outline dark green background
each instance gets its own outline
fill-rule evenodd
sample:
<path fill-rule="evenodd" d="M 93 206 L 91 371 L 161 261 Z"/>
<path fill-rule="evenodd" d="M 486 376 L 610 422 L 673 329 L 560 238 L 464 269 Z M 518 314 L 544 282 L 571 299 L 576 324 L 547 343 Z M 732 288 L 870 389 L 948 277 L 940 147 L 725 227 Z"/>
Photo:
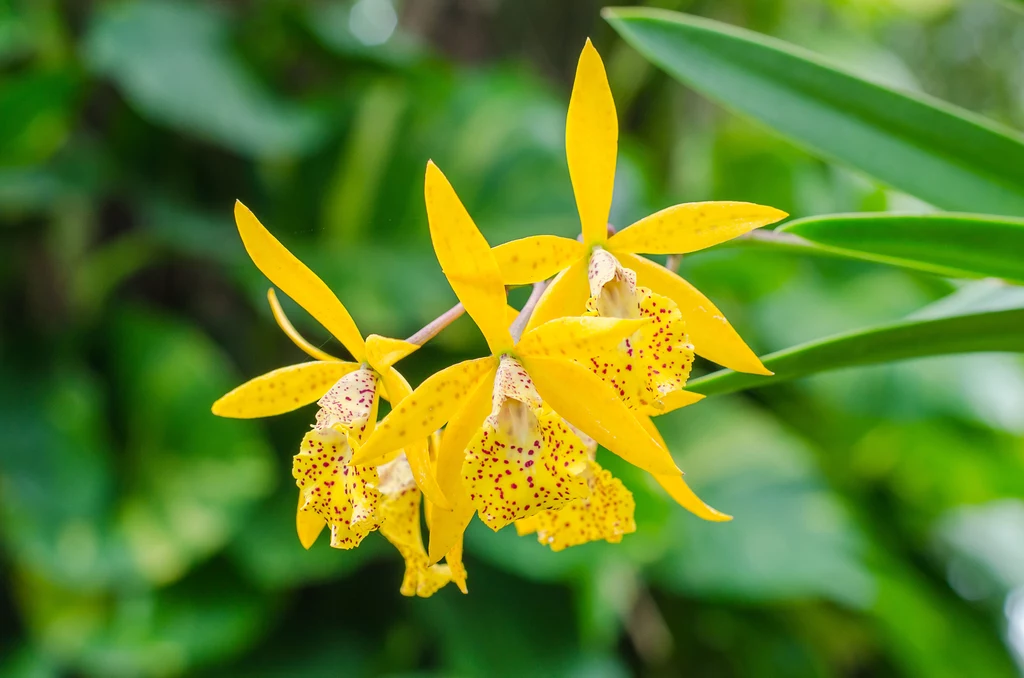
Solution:
<path fill-rule="evenodd" d="M 618 545 L 594 544 L 554 554 L 509 529 L 495 535 L 475 522 L 468 534 L 469 597 L 449 586 L 428 601 L 400 597 L 401 559 L 377 534 L 353 552 L 301 548 L 294 533 L 295 492 L 289 463 L 314 410 L 257 422 L 218 420 L 208 412 L 211 401 L 243 380 L 305 358 L 275 327 L 265 301 L 267 283 L 247 258 L 231 221 L 232 202 L 240 198 L 338 293 L 364 332 L 406 337 L 454 302 L 430 249 L 421 195 L 426 159 L 441 165 L 492 245 L 526 234 L 579 231 L 563 149 L 564 117 L 576 58 L 588 34 L 605 58 L 623 129 L 612 221 L 621 225 L 671 203 L 708 199 L 750 200 L 776 206 L 798 217 L 845 211 L 925 209 L 925 205 L 845 169 L 815 159 L 768 132 L 718 109 L 647 64 L 600 19 L 598 2 L 537 0 L 362 0 L 356 16 L 396 12 L 400 27 L 384 44 L 370 47 L 349 2 L 0 0 L 0 649 L 0 676 L 709 676 L 1019 676 L 1024 628 L 1024 364 L 1018 356 L 979 354 L 844 371 L 707 401 L 658 421 L 690 483 L 713 505 L 737 517 L 729 524 L 705 524 L 669 502 L 647 476 L 606 455 L 600 458 L 636 494 L 638 531 Z M 935 95 L 1018 128 L 1024 127 L 1024 18 L 1019 3 L 984 0 L 713 0 L 651 3 L 745 26 L 827 54 L 861 75 Z M 710 296 L 759 353 L 901 317 L 953 290 L 949 280 L 872 264 L 737 246 L 684 257 L 682 272 Z M 400 366 L 414 384 L 444 365 L 486 350 L 478 331 L 464 318 Z M 285 300 L 294 321 L 315 344 L 342 351 L 309 317 Z"/>

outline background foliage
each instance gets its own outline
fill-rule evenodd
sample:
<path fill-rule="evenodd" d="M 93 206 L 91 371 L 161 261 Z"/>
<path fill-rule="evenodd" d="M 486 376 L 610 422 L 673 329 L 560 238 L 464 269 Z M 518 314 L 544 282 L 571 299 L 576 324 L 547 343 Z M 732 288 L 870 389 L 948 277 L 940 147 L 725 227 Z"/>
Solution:
<path fill-rule="evenodd" d="M 797 217 L 843 212 L 931 210 L 925 203 L 807 151 L 699 96 L 647 62 L 600 18 L 598 3 L 530 0 L 142 1 L 0 0 L 0 629 L 0 676 L 373 675 L 1014 676 L 1024 661 L 1024 361 L 1010 353 L 937 357 L 829 373 L 710 399 L 658 421 L 688 479 L 711 504 L 736 516 L 730 524 L 706 524 L 673 506 L 640 471 L 606 460 L 637 497 L 638 532 L 617 545 L 593 544 L 554 555 L 531 540 L 473 525 L 468 536 L 469 597 L 449 587 L 428 601 L 400 597 L 401 562 L 375 534 L 356 552 L 332 551 L 323 540 L 306 553 L 296 540 L 290 460 L 311 410 L 256 423 L 215 419 L 211 402 L 241 380 L 301 358 L 274 325 L 265 302 L 266 282 L 245 256 L 230 216 L 238 197 L 336 290 L 366 332 L 406 337 L 454 302 L 430 250 L 421 193 L 425 159 L 439 162 L 492 244 L 539 232 L 573 236 L 578 227 L 563 151 L 564 116 L 576 55 L 589 34 L 606 59 L 623 129 L 613 222 L 621 225 L 670 203 L 707 199 L 747 200 L 777 206 Z M 659 5 L 753 29 L 821 53 L 867 79 L 934 95 L 1013 127 L 1024 128 L 1024 13 L 1010 0 L 660 0 Z M 684 257 L 683 273 L 713 299 L 760 354 L 877 325 L 911 326 L 917 341 L 955 343 L 949 313 L 987 314 L 993 289 L 1007 303 L 1002 286 L 940 278 L 964 235 L 954 228 L 948 241 L 930 249 L 883 241 L 886 256 L 927 258 L 922 271 L 749 242 Z M 407 362 L 413 384 L 439 366 L 483 353 L 480 335 L 465 318 Z M 1020 258 L 993 251 L 978 274 L 1020 280 Z M 829 222 L 808 222 L 790 230 L 848 247 Z M 863 335 L 826 346 L 834 362 L 854 364 Z M 881 177 L 940 204 L 943 198 L 921 178 Z M 747 114 L 767 121 L 793 119 L 767 99 Z M 327 333 L 285 301 L 300 329 L 319 343 Z M 1000 326 L 998 349 L 1019 346 L 1012 326 Z M 705 382 L 707 393 L 738 390 L 725 376 Z M 991 212 L 1021 216 L 1010 199 Z"/>

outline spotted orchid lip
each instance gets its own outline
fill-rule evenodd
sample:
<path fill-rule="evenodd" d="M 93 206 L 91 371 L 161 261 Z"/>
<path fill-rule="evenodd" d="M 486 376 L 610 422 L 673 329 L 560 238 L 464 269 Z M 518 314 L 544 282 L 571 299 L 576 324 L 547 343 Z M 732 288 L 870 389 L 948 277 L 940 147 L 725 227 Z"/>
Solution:
<path fill-rule="evenodd" d="M 542 511 L 531 517 L 518 520 L 515 525 L 520 536 L 536 533 L 538 542 L 557 552 L 569 547 L 600 540 L 615 543 L 621 542 L 623 536 L 636 531 L 635 513 L 635 501 L 631 492 L 608 471 L 591 459 L 585 472 L 590 495 L 571 502 L 560 510 L 550 510 Z"/>

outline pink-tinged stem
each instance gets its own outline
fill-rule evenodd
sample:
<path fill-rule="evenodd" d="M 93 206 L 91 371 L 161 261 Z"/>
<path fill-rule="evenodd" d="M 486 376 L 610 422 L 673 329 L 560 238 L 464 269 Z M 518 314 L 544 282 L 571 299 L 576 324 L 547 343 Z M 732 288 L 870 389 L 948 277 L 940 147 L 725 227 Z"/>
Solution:
<path fill-rule="evenodd" d="M 449 325 L 464 314 L 465 309 L 461 302 L 460 302 L 425 326 L 407 339 L 407 342 L 421 346 L 438 334 Z"/>
<path fill-rule="evenodd" d="M 510 327 L 510 332 L 515 343 L 519 341 L 525 328 L 529 321 L 536 306 L 548 285 L 548 281 L 542 281 L 534 284 L 531 294 L 523 308 Z"/>

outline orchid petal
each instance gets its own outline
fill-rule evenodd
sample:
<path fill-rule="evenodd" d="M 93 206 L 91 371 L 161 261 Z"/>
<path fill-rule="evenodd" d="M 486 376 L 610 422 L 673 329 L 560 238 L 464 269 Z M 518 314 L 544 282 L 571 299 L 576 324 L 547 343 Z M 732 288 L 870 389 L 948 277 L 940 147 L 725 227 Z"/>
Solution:
<path fill-rule="evenodd" d="M 224 417 L 239 418 L 257 418 L 285 413 L 316 401 L 326 393 L 339 379 L 359 368 L 359 364 L 341 361 L 317 361 L 298 364 L 280 368 L 255 378 L 239 386 L 216 401 L 212 407 L 213 414 Z"/>
<path fill-rule="evenodd" d="M 405 458 L 400 456 L 395 460 L 378 468 L 380 479 L 379 489 L 382 496 L 380 507 L 382 522 L 380 530 L 384 537 L 396 547 L 405 562 L 405 571 L 400 591 L 403 596 L 429 597 L 452 580 L 452 573 L 447 565 L 428 565 L 426 551 L 423 545 L 420 523 L 421 494 L 414 481 L 411 469 Z"/>
<path fill-rule="evenodd" d="M 659 416 L 696 403 L 705 398 L 706 395 L 684 390 L 676 390 L 662 396 L 661 399 L 660 407 L 649 407 L 646 412 L 649 416 Z"/>
<path fill-rule="evenodd" d="M 511 426 L 495 426 L 491 417 L 466 450 L 462 474 L 466 489 L 481 519 L 487 526 L 496 531 L 515 521 L 546 510 L 557 510 L 588 494 L 588 487 L 584 474 L 588 460 L 584 444 L 556 412 L 536 406 L 536 417 L 530 417 Z"/>
<path fill-rule="evenodd" d="M 449 569 L 452 580 L 463 594 L 468 594 L 467 582 L 468 574 L 463 561 L 463 540 L 460 532 L 454 544 L 445 555 L 445 563 Z M 425 499 L 424 504 L 425 521 L 429 532 L 433 530 L 435 512 L 439 509 L 432 503 Z M 435 450 L 440 444 L 439 439 L 433 443 Z"/>
<path fill-rule="evenodd" d="M 388 368 L 417 350 L 420 346 L 403 340 L 384 337 L 372 333 L 366 339 L 366 360 L 376 371 L 383 373 Z"/>
<path fill-rule="evenodd" d="M 529 331 L 553 319 L 569 316 L 579 316 L 584 312 L 589 293 L 589 285 L 587 276 L 588 262 L 585 256 L 558 275 L 548 286 L 534 309 L 526 328 Z"/>
<path fill-rule="evenodd" d="M 237 226 L 244 245 L 253 262 L 266 277 L 314 317 L 342 343 L 358 362 L 364 359 L 364 342 L 353 320 L 344 306 L 322 280 L 299 260 L 264 227 L 250 210 L 237 200 L 234 211 Z"/>
<path fill-rule="evenodd" d="M 274 317 L 279 327 L 293 342 L 298 347 L 303 351 L 315 359 L 325 361 L 337 361 L 338 359 L 325 352 L 309 343 L 294 327 L 285 314 L 283 309 L 278 300 L 274 288 L 268 288 L 268 300 Z"/>
<path fill-rule="evenodd" d="M 428 445 L 429 438 L 427 436 L 409 442 L 404 449 L 415 483 L 429 500 L 446 508 L 449 506 L 438 484 L 431 466 Z M 393 408 L 412 393 L 412 389 L 404 377 L 391 366 L 379 373 L 384 386 L 391 395 Z M 367 339 L 368 355 L 371 351 L 371 337 Z"/>
<path fill-rule="evenodd" d="M 581 221 L 584 245 L 591 245 L 604 242 L 607 237 L 607 225 L 612 199 L 617 152 L 618 126 L 615 105 L 601 57 L 588 39 L 580 55 L 566 120 L 566 151 L 570 176 Z"/>
<path fill-rule="evenodd" d="M 536 532 L 538 542 L 557 552 L 569 547 L 595 541 L 604 540 L 610 543 L 620 543 L 624 534 L 636 532 L 636 523 L 634 518 L 635 502 L 631 492 L 607 470 L 602 468 L 595 461 L 589 460 L 587 473 L 590 495 L 576 500 L 559 510 L 549 510 L 516 522 L 517 533 L 521 536 Z"/>
<path fill-rule="evenodd" d="M 694 351 L 685 330 L 685 324 L 675 303 L 670 299 L 641 287 L 628 297 L 628 305 L 649 323 L 610 351 L 598 352 L 582 362 L 595 374 L 613 387 L 625 405 L 633 411 L 659 407 L 664 395 L 682 389 L 688 379 L 694 359 Z M 592 298 L 588 305 L 591 312 L 602 306 L 601 299 Z"/>
<path fill-rule="evenodd" d="M 785 219 L 789 214 L 775 208 L 744 202 L 724 202 L 701 202 L 680 204 L 664 209 L 637 222 L 613 235 L 608 242 L 608 247 L 623 252 L 654 254 L 683 254 L 701 250 L 732 239 L 755 229 Z"/>
<path fill-rule="evenodd" d="M 298 508 L 296 514 L 296 526 L 299 539 L 302 546 L 308 550 L 318 538 L 326 524 L 325 519 L 317 513 L 311 510 L 303 510 L 306 500 L 300 491 L 298 498 Z"/>
<path fill-rule="evenodd" d="M 492 252 L 500 267 L 503 283 L 507 285 L 526 285 L 548 279 L 568 267 L 586 254 L 586 247 L 577 240 L 553 235 L 538 235 L 515 240 L 493 248 Z"/>
<path fill-rule="evenodd" d="M 680 473 L 668 451 L 657 444 L 620 400 L 616 392 L 608 385 L 582 365 L 568 360 L 555 358 L 523 357 L 523 362 L 541 396 L 550 406 L 570 423 L 625 460 L 653 474 L 676 474 Z"/>
<path fill-rule="evenodd" d="M 549 321 L 527 332 L 515 347 L 516 353 L 525 356 L 570 358 L 585 361 L 597 354 L 617 350 L 621 342 L 629 337 L 642 327 L 652 322 L 647 318 L 628 320 L 590 316 L 591 317 L 565 317 Z"/>
<path fill-rule="evenodd" d="M 454 505 L 452 510 L 446 510 L 435 506 L 432 515 L 429 538 L 428 553 L 428 564 L 435 564 L 447 555 L 461 543 L 463 535 L 473 516 L 475 509 L 467 494 L 464 494 L 460 500 Z"/>
<path fill-rule="evenodd" d="M 664 267 L 648 259 L 628 253 L 616 251 L 623 265 L 636 271 L 638 284 L 649 288 L 674 300 L 678 305 L 686 324 L 687 332 L 697 354 L 714 362 L 737 371 L 767 375 L 771 374 L 723 316 L 717 307 L 692 285 Z"/>
<path fill-rule="evenodd" d="M 506 294 L 500 270 L 487 242 L 473 221 L 445 176 L 433 162 L 428 162 L 425 180 L 425 199 L 431 238 L 437 258 L 449 283 L 487 341 L 492 353 L 497 354 L 507 350 L 512 346 L 506 315 Z"/>
<path fill-rule="evenodd" d="M 378 510 L 379 498 L 377 469 L 371 466 L 357 466 L 350 464 L 351 450 L 346 432 L 331 428 L 309 430 L 303 439 L 300 451 L 293 459 L 293 476 L 299 485 L 302 502 L 300 511 L 313 511 L 328 520 L 331 530 L 331 547 L 349 549 L 356 548 L 368 534 L 380 526 Z"/>
<path fill-rule="evenodd" d="M 724 522 L 732 520 L 732 516 L 721 512 L 703 502 L 688 485 L 680 474 L 672 474 L 670 475 L 654 475 L 655 479 L 678 504 L 700 518 L 714 522 Z M 648 433 L 666 450 L 667 446 L 659 431 L 649 417 L 638 416 L 638 420 Z"/>
<path fill-rule="evenodd" d="M 496 365 L 479 379 L 479 383 L 465 400 L 455 415 L 451 417 L 444 431 L 437 457 L 437 476 L 440 487 L 451 504 L 458 502 L 464 495 L 461 472 L 468 446 L 482 426 L 485 419 L 491 411 Z"/>
<path fill-rule="evenodd" d="M 396 449 L 405 447 L 418 440 L 428 438 L 434 430 L 441 427 L 458 409 L 464 400 L 473 390 L 481 377 L 495 365 L 495 358 L 487 357 L 457 363 L 429 377 L 409 396 L 394 406 L 392 410 L 378 425 L 374 433 L 355 454 L 354 463 L 361 464 L 370 463 Z"/>

